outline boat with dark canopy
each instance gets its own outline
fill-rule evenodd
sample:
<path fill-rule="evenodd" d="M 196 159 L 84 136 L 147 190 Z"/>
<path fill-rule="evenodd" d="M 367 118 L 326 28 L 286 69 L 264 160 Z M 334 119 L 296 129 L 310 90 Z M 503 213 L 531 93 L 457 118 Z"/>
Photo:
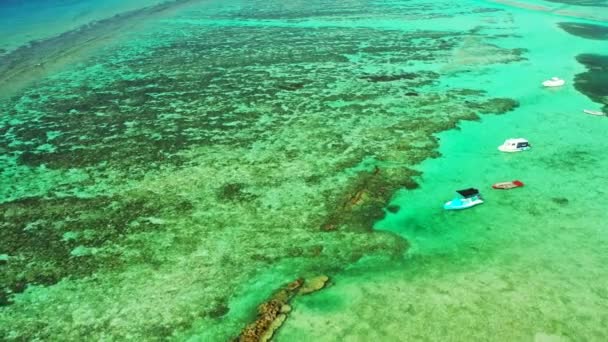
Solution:
<path fill-rule="evenodd" d="M 463 197 L 461 198 L 456 198 L 444 204 L 444 209 L 449 210 L 457 210 L 469 208 L 483 203 L 484 202 L 478 189 L 472 188 L 469 188 L 455 191 Z"/>

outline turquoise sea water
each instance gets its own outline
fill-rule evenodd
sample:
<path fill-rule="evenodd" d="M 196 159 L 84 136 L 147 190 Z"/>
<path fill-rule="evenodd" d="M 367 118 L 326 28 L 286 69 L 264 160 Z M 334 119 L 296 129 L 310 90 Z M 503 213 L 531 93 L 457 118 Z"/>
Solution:
<path fill-rule="evenodd" d="M 119 1 L 114 0 L 99 2 L 76 0 L 43 1 L 41 0 L 27 1 L 7 0 L 0 4 L 2 23 L 0 27 L 0 34 L 3 38 L 0 42 L 0 49 L 11 50 L 27 44 L 31 41 L 44 40 L 93 22 L 109 18 L 115 15 L 138 9 L 144 7 L 162 3 L 162 0 L 141 0 Z"/>
<path fill-rule="evenodd" d="M 290 300 L 291 311 L 273 338 L 279 341 L 401 340 L 458 341 L 604 341 L 608 336 L 608 262 L 605 201 L 608 118 L 583 114 L 583 110 L 608 108 L 607 1 L 334 1 L 308 2 L 256 1 L 137 1 L 127 2 L 3 3 L 0 45 L 0 154 L 0 234 L 0 340 L 159 339 L 219 341 L 234 338 L 256 318 L 257 307 L 293 279 L 329 275 L 330 281 L 326 289 Z M 441 206 L 461 188 L 480 188 L 486 203 L 464 212 L 445 212 Z M 496 147 L 509 137 L 527 137 L 533 146 L 529 152 L 501 154 Z M 518 179 L 527 186 L 509 191 L 491 190 L 492 183 Z M 540 83 L 554 75 L 567 80 L 564 88 L 544 89 Z"/>

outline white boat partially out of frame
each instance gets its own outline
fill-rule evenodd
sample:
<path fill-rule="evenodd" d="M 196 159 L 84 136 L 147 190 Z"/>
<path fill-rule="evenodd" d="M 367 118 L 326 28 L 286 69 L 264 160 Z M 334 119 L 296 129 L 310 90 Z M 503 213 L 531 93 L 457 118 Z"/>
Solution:
<path fill-rule="evenodd" d="M 600 111 L 589 110 L 585 109 L 583 112 L 590 115 L 601 116 L 606 116 L 606 114 L 604 112 Z"/>

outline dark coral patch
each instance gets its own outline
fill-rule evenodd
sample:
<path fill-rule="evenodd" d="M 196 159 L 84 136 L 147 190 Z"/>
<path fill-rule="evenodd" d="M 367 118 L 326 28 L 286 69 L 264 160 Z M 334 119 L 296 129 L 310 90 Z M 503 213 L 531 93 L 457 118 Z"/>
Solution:
<path fill-rule="evenodd" d="M 385 214 L 384 207 L 396 190 L 406 185 L 411 177 L 418 175 L 419 172 L 408 169 L 401 170 L 391 169 L 381 170 L 377 169 L 373 172 L 367 173 L 360 173 L 358 177 L 349 188 L 345 189 L 344 192 L 335 198 L 328 199 L 327 206 L 334 209 L 321 225 L 321 229 L 325 231 L 330 231 L 338 229 L 344 226 L 351 230 L 368 231 L 373 227 L 373 223 L 383 218 Z"/>
<path fill-rule="evenodd" d="M 551 201 L 557 204 L 562 205 L 566 205 L 570 202 L 569 201 L 567 198 L 561 197 L 555 197 L 550 199 L 552 200 Z"/>
<path fill-rule="evenodd" d="M 390 205 L 387 207 L 387 211 L 392 212 L 390 213 L 395 213 L 399 212 L 400 208 L 400 206 L 396 205 Z"/>
<path fill-rule="evenodd" d="M 581 54 L 576 57 L 578 62 L 586 66 L 587 71 L 576 75 L 574 85 L 577 90 L 587 96 L 592 100 L 603 105 L 603 110 L 608 112 L 608 55 L 588 54 Z"/>
<path fill-rule="evenodd" d="M 416 73 L 412 72 L 404 72 L 402 73 L 389 74 L 373 75 L 367 75 L 360 77 L 363 79 L 372 82 L 389 82 L 403 80 L 413 80 L 421 78 L 429 78 L 434 79 L 438 78 L 439 74 L 432 72 L 420 72 Z"/>
<path fill-rule="evenodd" d="M 600 25 L 584 23 L 568 22 L 562 22 L 557 25 L 567 32 L 573 35 L 584 38 L 596 40 L 608 40 L 608 27 Z"/>
<path fill-rule="evenodd" d="M 513 110 L 519 106 L 519 102 L 513 99 L 507 98 L 495 98 L 476 104 L 472 104 L 471 107 L 477 109 L 480 113 L 487 114 L 503 114 Z"/>
<path fill-rule="evenodd" d="M 10 259 L 2 268 L 3 275 L 0 279 L 0 301 L 8 305 L 10 294 L 21 292 L 30 284 L 51 285 L 66 277 L 81 277 L 89 275 L 100 269 L 115 269 L 121 267 L 125 261 L 116 246 L 121 245 L 128 248 L 139 249 L 139 260 L 129 260 L 129 262 L 152 263 L 155 259 L 155 252 L 127 241 L 128 237 L 141 232 L 149 232 L 159 229 L 163 226 L 155 223 L 151 219 L 169 211 L 174 212 L 188 212 L 193 206 L 173 196 L 159 196 L 147 193 L 135 193 L 128 197 L 64 198 L 52 199 L 38 198 L 27 198 L 0 204 L 1 229 L 4 237 L 0 240 L 0 251 L 9 255 Z M 110 245 L 114 246 L 109 252 L 103 248 Z"/>
<path fill-rule="evenodd" d="M 287 82 L 289 83 L 284 83 L 279 85 L 278 87 L 283 90 L 290 91 L 294 91 L 302 88 L 306 85 L 305 84 L 304 82 Z"/>
<path fill-rule="evenodd" d="M 219 188 L 216 193 L 219 200 L 237 202 L 244 202 L 252 200 L 258 197 L 254 194 L 246 191 L 246 184 L 242 183 L 226 183 Z"/>
<path fill-rule="evenodd" d="M 229 306 L 224 302 L 221 302 L 217 303 L 211 308 L 207 314 L 208 314 L 208 316 L 215 319 L 220 318 L 226 315 L 230 310 Z"/>
<path fill-rule="evenodd" d="M 410 80 L 415 79 L 419 76 L 415 73 L 401 73 L 399 74 L 377 75 L 364 76 L 363 79 L 373 82 L 388 82 L 400 80 Z"/>

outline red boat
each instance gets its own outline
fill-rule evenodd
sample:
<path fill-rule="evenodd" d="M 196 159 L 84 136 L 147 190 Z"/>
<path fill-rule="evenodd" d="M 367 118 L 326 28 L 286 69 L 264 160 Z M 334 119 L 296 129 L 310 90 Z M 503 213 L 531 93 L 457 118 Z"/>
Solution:
<path fill-rule="evenodd" d="M 518 180 L 513 180 L 515 181 L 506 182 L 502 182 L 496 183 L 492 185 L 492 188 L 497 189 L 501 189 L 506 190 L 524 186 L 524 183 Z"/>

